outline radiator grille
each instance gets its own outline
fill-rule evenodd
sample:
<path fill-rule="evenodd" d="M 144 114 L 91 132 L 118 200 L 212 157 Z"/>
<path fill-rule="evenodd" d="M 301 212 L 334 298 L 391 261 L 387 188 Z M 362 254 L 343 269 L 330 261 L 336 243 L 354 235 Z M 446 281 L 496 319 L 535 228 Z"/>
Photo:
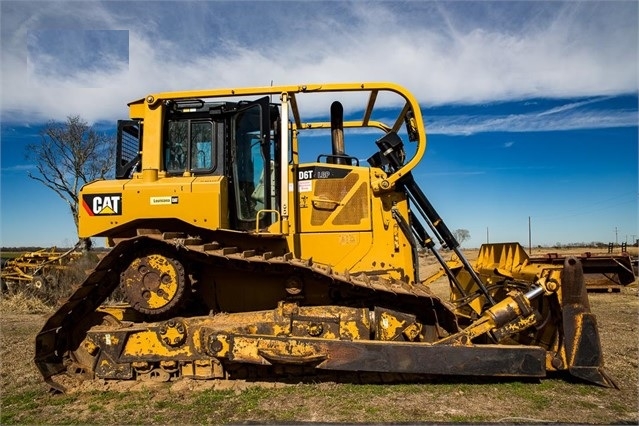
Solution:
<path fill-rule="evenodd" d="M 368 201 L 366 183 L 361 181 L 358 189 L 349 199 L 345 199 L 346 195 L 358 184 L 358 175 L 355 173 L 350 173 L 342 179 L 319 179 L 315 181 L 314 196 L 315 199 L 324 198 L 328 200 L 337 201 L 345 205 L 337 207 L 339 211 L 333 220 L 332 225 L 356 225 L 360 224 L 362 220 L 368 217 Z M 325 224 L 326 220 L 333 214 L 335 210 L 328 208 L 322 208 L 323 204 L 329 207 L 330 203 L 323 203 L 319 202 L 314 204 L 320 208 L 313 207 L 311 217 L 311 225 L 318 226 Z"/>

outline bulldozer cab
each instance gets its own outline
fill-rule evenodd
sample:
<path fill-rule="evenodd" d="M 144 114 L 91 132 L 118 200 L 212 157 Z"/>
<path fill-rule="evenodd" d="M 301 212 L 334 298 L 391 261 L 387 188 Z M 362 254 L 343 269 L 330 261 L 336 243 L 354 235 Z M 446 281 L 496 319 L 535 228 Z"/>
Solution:
<path fill-rule="evenodd" d="M 400 87 L 385 82 L 367 85 L 347 84 L 250 88 L 239 92 L 232 89 L 160 93 L 129 103 L 130 120 L 118 122 L 118 135 L 116 180 L 95 182 L 83 188 L 79 232 L 88 237 L 105 236 L 109 245 L 145 233 L 179 232 L 200 236 L 229 231 L 276 241 L 281 249 L 291 251 L 294 255 L 345 270 L 385 275 L 411 283 L 417 279 L 416 253 L 408 200 L 399 181 L 406 178 L 424 154 L 426 141 L 416 101 Z M 379 262 L 389 249 L 393 254 L 393 262 Z M 390 110 L 379 99 L 394 99 Z M 394 215 L 404 218 L 402 224 L 388 225 L 395 222 Z M 428 235 L 420 231 L 418 239 L 425 241 Z M 415 142 L 405 149 L 403 140 Z M 388 155 L 396 159 L 391 167 Z"/>
<path fill-rule="evenodd" d="M 253 230 L 266 227 L 276 220 L 272 210 L 277 209 L 279 194 L 276 178 L 280 174 L 277 151 L 279 144 L 279 111 L 276 105 L 270 105 L 268 96 L 252 101 L 207 103 L 201 100 L 166 101 L 159 149 L 161 154 L 161 172 L 165 179 L 184 177 L 200 177 L 213 176 L 224 177 L 229 184 L 228 188 L 229 206 L 228 228 L 234 230 Z M 119 120 L 118 125 L 116 174 L 117 179 L 131 179 L 136 173 L 140 173 L 144 155 L 152 155 L 142 149 L 142 120 Z"/>

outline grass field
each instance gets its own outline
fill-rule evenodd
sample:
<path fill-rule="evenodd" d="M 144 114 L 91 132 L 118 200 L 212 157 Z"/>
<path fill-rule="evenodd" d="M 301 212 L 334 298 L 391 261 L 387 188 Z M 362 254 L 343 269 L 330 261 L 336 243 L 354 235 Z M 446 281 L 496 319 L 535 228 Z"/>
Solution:
<path fill-rule="evenodd" d="M 181 380 L 163 383 L 94 381 L 63 395 L 52 395 L 33 364 L 34 338 L 51 312 L 50 308 L 20 295 L 0 300 L 0 383 L 2 391 L 0 398 L 0 424 L 217 424 L 240 423 L 433 423 L 451 422 L 474 423 L 524 423 L 639 424 L 638 398 L 639 326 L 637 322 L 639 299 L 636 286 L 628 286 L 619 293 L 597 293 L 589 295 L 592 308 L 597 317 L 607 370 L 615 379 L 620 389 L 610 389 L 579 383 L 567 376 L 555 376 L 540 380 L 481 379 L 459 377 L 439 378 L 417 384 L 381 385 L 330 382 L 278 384 L 265 382 L 233 382 Z"/>
<path fill-rule="evenodd" d="M 3 261 L 9 259 L 13 259 L 20 256 L 26 252 L 10 251 L 6 252 L 2 251 L 4 252 L 0 252 L 0 257 Z"/>

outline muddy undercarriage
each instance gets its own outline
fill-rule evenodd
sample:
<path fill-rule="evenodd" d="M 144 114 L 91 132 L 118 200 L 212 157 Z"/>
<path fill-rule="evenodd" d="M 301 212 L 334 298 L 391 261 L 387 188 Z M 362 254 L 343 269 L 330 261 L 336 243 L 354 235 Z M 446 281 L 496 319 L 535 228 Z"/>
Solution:
<path fill-rule="evenodd" d="M 244 249 L 215 242 L 204 243 L 199 239 L 167 233 L 143 235 L 122 241 L 104 258 L 71 297 L 46 323 L 36 341 L 36 364 L 49 384 L 60 392 L 66 390 L 61 375 L 84 379 L 146 380 L 167 381 L 183 377 L 201 379 L 265 378 L 286 381 L 289 377 L 308 378 L 334 377 L 335 372 L 351 375 L 356 380 L 413 380 L 434 375 L 513 376 L 544 377 L 548 370 L 565 369 L 565 350 L 560 340 L 561 326 L 540 325 L 542 313 L 558 307 L 546 302 L 546 307 L 529 302 L 543 292 L 532 284 L 530 293 L 495 291 L 499 303 L 480 316 L 459 315 L 459 308 L 434 296 L 426 286 L 368 276 L 338 273 L 325 266 L 294 258 L 289 253 Z M 611 384 L 595 360 L 585 360 L 585 379 L 604 385 Z M 118 291 L 125 293 L 129 303 L 103 303 Z"/>

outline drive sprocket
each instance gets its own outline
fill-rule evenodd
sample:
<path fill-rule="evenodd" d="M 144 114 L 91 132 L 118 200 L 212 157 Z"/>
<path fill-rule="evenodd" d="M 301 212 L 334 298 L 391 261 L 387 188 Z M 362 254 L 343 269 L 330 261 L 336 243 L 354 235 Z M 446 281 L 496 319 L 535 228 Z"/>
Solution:
<path fill-rule="evenodd" d="M 188 284 L 186 279 L 183 265 L 178 259 L 161 253 L 149 253 L 133 260 L 129 266 L 121 275 L 121 285 L 125 292 L 127 299 L 133 308 L 139 312 L 149 315 L 164 315 L 172 312 L 181 306 L 186 297 Z"/>

